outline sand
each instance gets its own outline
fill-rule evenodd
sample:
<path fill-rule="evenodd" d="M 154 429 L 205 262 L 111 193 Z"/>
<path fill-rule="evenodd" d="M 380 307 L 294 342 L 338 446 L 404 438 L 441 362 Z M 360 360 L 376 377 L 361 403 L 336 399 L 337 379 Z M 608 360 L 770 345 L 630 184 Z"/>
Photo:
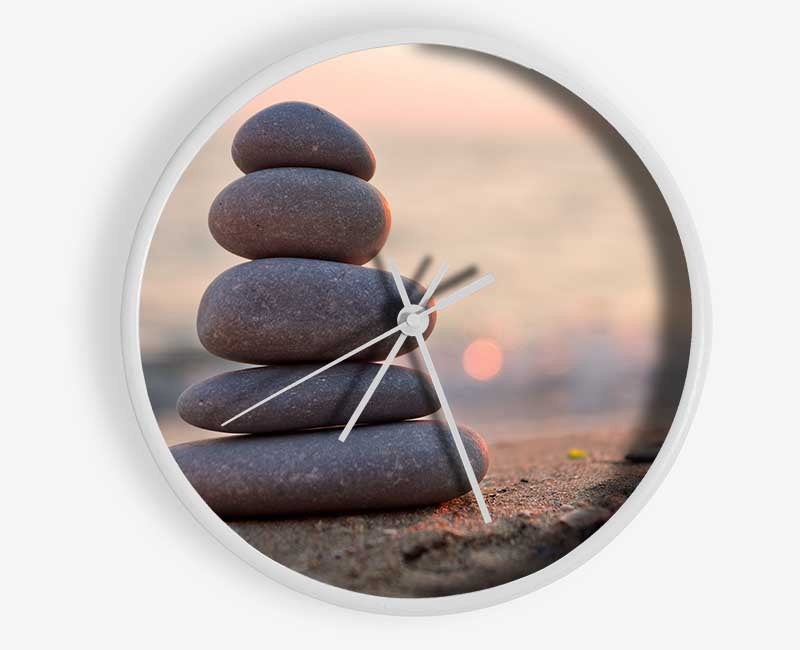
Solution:
<path fill-rule="evenodd" d="M 625 462 L 627 448 L 613 432 L 581 435 L 537 438 L 491 445 L 492 465 L 481 486 L 494 521 L 484 525 L 472 496 L 468 495 L 438 506 L 413 510 L 256 521 L 230 522 L 233 529 L 253 546 L 275 560 L 307 576 L 343 588 L 376 595 L 399 597 L 424 597 L 457 594 L 499 585 L 539 570 L 568 553 L 603 525 L 638 485 L 649 465 Z M 573 447 L 587 452 L 587 458 L 569 459 L 568 452 Z"/>

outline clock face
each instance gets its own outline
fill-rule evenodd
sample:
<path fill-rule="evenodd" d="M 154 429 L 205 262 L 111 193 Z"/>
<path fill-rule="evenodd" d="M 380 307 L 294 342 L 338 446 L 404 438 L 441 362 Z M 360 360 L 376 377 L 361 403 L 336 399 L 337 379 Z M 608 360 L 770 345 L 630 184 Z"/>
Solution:
<path fill-rule="evenodd" d="M 455 48 L 403 45 L 352 53 L 307 68 L 255 96 L 208 140 L 185 171 L 165 205 L 148 254 L 141 289 L 140 327 L 141 357 L 149 400 L 172 459 L 207 511 L 258 552 L 302 576 L 360 594 L 398 598 L 444 597 L 489 589 L 538 573 L 587 541 L 615 515 L 645 476 L 668 435 L 686 382 L 692 330 L 689 276 L 680 237 L 660 188 L 627 142 L 592 108 L 544 75 L 483 55 Z"/>

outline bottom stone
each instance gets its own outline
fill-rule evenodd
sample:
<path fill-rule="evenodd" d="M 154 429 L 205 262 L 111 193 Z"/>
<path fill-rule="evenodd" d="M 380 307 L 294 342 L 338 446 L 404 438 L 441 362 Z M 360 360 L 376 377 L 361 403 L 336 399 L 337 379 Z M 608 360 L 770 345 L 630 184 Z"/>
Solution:
<path fill-rule="evenodd" d="M 356 427 L 346 442 L 338 441 L 339 429 L 265 437 L 248 435 L 207 440 L 173 446 L 171 451 L 184 474 L 206 503 L 223 519 L 242 519 L 274 516 L 423 506 L 443 502 L 466 493 L 470 488 L 455 445 L 446 424 L 430 420 Z M 481 437 L 466 427 L 460 426 L 463 442 L 479 482 L 488 471 L 488 449 Z"/>

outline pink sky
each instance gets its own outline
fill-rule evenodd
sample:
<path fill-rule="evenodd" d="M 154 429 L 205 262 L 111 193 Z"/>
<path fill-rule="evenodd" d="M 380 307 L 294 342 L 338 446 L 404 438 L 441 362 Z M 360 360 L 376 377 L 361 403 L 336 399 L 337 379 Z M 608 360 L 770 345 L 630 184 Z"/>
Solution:
<path fill-rule="evenodd" d="M 325 107 L 333 113 L 347 115 L 348 121 L 359 130 L 379 129 L 388 125 L 395 132 L 401 127 L 416 134 L 427 131 L 460 135 L 471 133 L 496 137 L 500 131 L 509 134 L 524 132 L 559 132 L 560 136 L 579 129 L 570 116 L 533 86 L 522 84 L 511 75 L 500 74 L 492 64 L 473 57 L 464 57 L 417 46 L 404 46 L 358 52 L 313 66 L 285 80 L 253 100 L 241 113 L 236 125 L 258 110 L 276 102 L 291 100 L 308 101 Z M 415 93 L 408 93 L 408 85 L 395 83 L 397 79 L 413 73 Z"/>

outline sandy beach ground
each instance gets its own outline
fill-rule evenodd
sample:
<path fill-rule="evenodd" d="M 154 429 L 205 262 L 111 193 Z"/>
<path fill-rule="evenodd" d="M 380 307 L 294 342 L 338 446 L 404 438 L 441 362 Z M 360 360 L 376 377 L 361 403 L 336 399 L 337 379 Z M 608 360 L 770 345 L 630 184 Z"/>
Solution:
<path fill-rule="evenodd" d="M 305 575 L 342 588 L 382 596 L 405 597 L 440 596 L 468 592 L 502 584 L 537 571 L 562 557 L 601 527 L 634 490 L 650 465 L 625 462 L 627 447 L 619 435 L 610 432 L 537 438 L 492 444 L 492 466 L 481 486 L 494 520 L 485 526 L 471 494 L 438 506 L 415 510 L 253 521 L 229 522 L 233 529 L 251 545 L 282 564 Z M 568 450 L 575 448 L 587 451 L 587 458 L 570 459 Z"/>

